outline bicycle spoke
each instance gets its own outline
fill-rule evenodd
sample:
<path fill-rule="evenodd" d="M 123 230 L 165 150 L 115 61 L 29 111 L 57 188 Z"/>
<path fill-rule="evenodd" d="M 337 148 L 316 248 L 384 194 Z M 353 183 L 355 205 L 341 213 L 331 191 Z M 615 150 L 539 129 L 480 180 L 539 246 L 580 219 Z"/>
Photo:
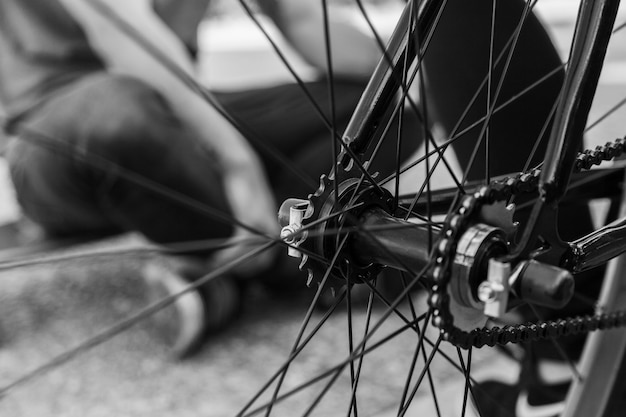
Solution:
<path fill-rule="evenodd" d="M 594 122 L 588 125 L 584 132 L 587 133 L 595 127 L 597 126 L 603 121 L 620 109 L 625 105 L 626 105 L 626 97 L 625 97 L 595 120 Z"/>
<path fill-rule="evenodd" d="M 394 200 L 393 208 L 398 206 L 398 200 L 400 185 L 400 177 L 399 173 L 401 161 L 402 143 L 402 130 L 404 126 L 403 121 L 404 121 L 403 114 L 405 110 L 404 100 L 400 100 L 400 104 L 397 118 L 398 122 L 395 144 L 396 145 L 395 156 L 395 169 Z M 408 63 L 407 54 L 408 56 L 408 44 L 402 64 L 403 68 L 403 74 L 402 85 L 405 85 L 407 79 L 405 79 Z M 413 26 L 414 22 L 410 21 L 409 27 Z"/>
<path fill-rule="evenodd" d="M 422 339 L 425 335 L 426 325 L 429 321 L 429 317 L 425 319 L 424 327 L 420 332 L 418 327 L 418 335 L 418 348 L 415 352 L 407 381 L 401 402 L 401 403 L 405 401 L 407 392 L 408 384 L 411 379 L 413 372 L 419 353 L 421 353 L 425 362 L 426 360 L 426 353 Z M 438 400 L 431 371 L 428 369 L 429 386 L 430 384 L 431 393 L 435 406 L 437 412 L 437 416 L 441 416 L 438 403 Z M 408 293 L 406 302 L 408 303 L 413 321 L 417 320 L 417 313 L 412 299 Z M 403 288 L 407 288 L 406 277 L 406 272 L 401 272 L 401 277 Z"/>
<path fill-rule="evenodd" d="M 330 379 L 330 380 L 325 386 L 309 407 L 302 416 L 306 417 L 310 416 L 317 406 L 332 387 L 338 379 L 342 372 L 336 372 Z M 354 361 L 350 361 L 351 365 Z"/>
<path fill-rule="evenodd" d="M 406 324 L 421 321 L 420 317 L 412 320 L 408 318 L 397 308 L 396 301 L 402 301 L 402 298 L 407 297 L 410 290 L 407 290 L 408 286 L 402 292 L 401 296 L 396 297 L 395 301 L 391 302 L 375 287 L 371 284 L 366 282 L 365 285 L 367 285 L 375 296 L 386 305 L 387 309 L 392 312 L 401 320 Z M 413 328 L 413 329 L 417 334 L 419 331 L 419 329 Z"/>
<path fill-rule="evenodd" d="M 249 18 L 261 32 L 266 40 L 269 42 L 274 52 L 280 60 L 285 68 L 289 71 L 294 80 L 298 85 L 306 96 L 316 114 L 328 129 L 332 131 L 332 123 L 325 115 L 319 104 L 307 87 L 306 84 L 299 75 L 276 42 L 261 23 L 245 0 L 238 0 L 241 6 Z"/>
<path fill-rule="evenodd" d="M 357 417 L 357 408 L 356 399 L 357 389 L 360 379 L 364 358 L 365 357 L 361 356 L 357 365 L 355 380 L 353 384 L 350 396 L 350 403 L 348 411 L 348 417 L 352 416 L 350 411 L 354 410 L 353 416 Z M 374 298 L 374 294 L 371 290 L 368 297 L 367 310 L 365 316 L 365 324 L 363 334 L 363 339 L 364 341 L 362 345 L 361 351 L 364 351 L 367 347 L 367 341 L 365 340 L 369 332 L 372 315 Z M 351 352 L 356 350 L 352 347 Z M 374 288 L 376 285 L 376 281 L 374 281 Z"/>
<path fill-rule="evenodd" d="M 408 409 L 420 386 L 423 379 L 426 374 L 426 370 L 430 369 L 430 366 L 435 356 L 438 351 L 439 346 L 442 341 L 441 335 L 437 340 L 424 366 L 424 368 L 420 374 L 416 382 L 412 391 L 407 400 L 403 405 L 397 417 L 401 417 L 405 416 Z"/>
<path fill-rule="evenodd" d="M 410 78 L 409 84 L 413 83 L 417 73 L 419 75 L 418 83 L 422 105 L 421 112 L 418 106 L 409 94 L 408 88 L 403 83 L 403 100 L 407 100 L 413 113 L 422 125 L 424 138 L 426 138 L 426 154 L 430 154 L 428 148 L 431 144 L 438 155 L 437 163 L 443 162 L 447 172 L 460 192 L 464 194 L 464 188 L 456 173 L 445 156 L 446 147 L 439 146 L 436 141 L 429 126 L 430 124 L 427 109 L 427 96 L 425 93 L 425 86 L 423 64 L 423 60 L 429 45 L 430 40 L 440 21 L 442 14 L 446 7 L 448 0 L 443 0 L 438 15 L 435 19 L 431 33 L 427 35 L 426 40 L 421 40 L 417 35 L 418 55 L 417 64 Z M 414 13 L 417 15 L 417 7 Z M 428 166 L 425 170 L 428 171 Z"/>
<path fill-rule="evenodd" d="M 346 308 L 347 316 L 348 344 L 348 351 L 353 353 L 354 349 L 353 326 L 352 308 L 351 285 L 347 277 L 346 278 L 346 286 L 348 289 Z M 357 382 L 355 366 L 352 360 L 349 365 L 350 375 L 350 384 L 352 388 L 356 391 Z M 354 416 L 358 417 L 358 410 L 356 401 L 351 401 L 352 405 L 351 406 Z"/>
<path fill-rule="evenodd" d="M 0 271 L 6 271 L 19 268 L 58 264 L 86 258 L 99 258 L 134 259 L 151 255 L 166 255 L 187 254 L 193 251 L 213 251 L 230 248 L 234 245 L 249 246 L 258 246 L 267 242 L 267 240 L 252 237 L 234 240 L 228 239 L 210 239 L 201 241 L 179 242 L 162 245 L 157 245 L 146 243 L 136 243 L 132 242 L 127 244 L 122 243 L 121 248 L 112 249 L 87 247 L 83 249 L 78 247 L 69 253 L 28 254 L 16 259 L 0 261 Z"/>
<path fill-rule="evenodd" d="M 437 417 L 441 417 L 441 409 L 440 411 L 438 396 L 436 392 L 434 381 L 430 368 L 427 373 L 431 395 L 433 400 L 436 413 Z M 421 342 L 421 349 L 417 350 L 416 348 L 416 352 L 414 361 L 418 360 L 417 359 L 418 351 L 422 354 L 422 358 L 426 363 L 427 356 L 424 344 L 421 340 L 425 334 L 426 326 L 418 334 L 418 346 Z M 407 294 L 407 301 L 410 307 L 413 319 L 413 320 L 417 320 L 417 314 L 412 300 Z M 405 274 L 406 273 L 402 272 L 402 277 L 403 285 L 406 289 L 407 283 L 406 285 Z M 403 398 L 402 403 L 406 399 L 406 394 L 403 394 Z M 425 323 L 429 323 L 429 319 L 427 316 Z M 407 382 L 411 379 L 409 378 Z"/>
<path fill-rule="evenodd" d="M 405 300 L 408 305 L 411 315 L 412 319 L 415 320 L 417 319 L 417 310 L 410 293 L 407 293 L 406 298 Z M 408 287 L 407 280 L 407 272 L 403 271 L 400 271 L 399 273 L 403 289 L 405 289 Z"/>
<path fill-rule="evenodd" d="M 457 352 L 459 357 L 459 362 L 465 374 L 465 384 L 463 401 L 462 406 L 462 411 L 461 416 L 465 417 L 466 413 L 469 396 L 471 389 L 471 383 L 469 377 L 471 371 L 472 355 L 472 348 L 470 347 L 467 354 L 467 364 L 466 366 L 463 360 L 463 357 L 459 348 L 457 348 Z"/>
<path fill-rule="evenodd" d="M 615 34 L 620 31 L 626 27 L 626 22 L 620 24 L 615 27 L 612 33 Z"/>
<path fill-rule="evenodd" d="M 423 134 L 427 137 L 427 127 L 429 124 L 428 98 L 426 92 L 424 74 L 424 68 L 419 68 L 418 85 L 422 104 L 423 124 Z M 426 216 L 431 223 L 433 214 L 431 210 L 432 197 L 431 190 L 431 185 L 430 160 L 426 159 L 424 170 L 426 174 L 425 188 L 426 194 L 426 203 L 427 209 Z M 427 246 L 429 253 L 432 249 L 434 239 L 433 234 L 433 230 L 430 226 L 428 229 L 428 239 Z M 438 153 L 437 159 L 433 167 L 433 172 L 439 161 L 443 160 L 446 166 L 449 167 L 443 156 L 445 151 Z M 423 191 L 423 186 L 409 208 L 409 212 L 413 211 L 414 205 Z M 419 37 L 419 32 L 416 32 L 416 41 L 418 51 L 422 50 L 421 45 L 422 40 Z M 457 186 L 459 191 L 463 193 L 463 187 L 453 173 L 452 177 Z M 430 141 L 425 141 L 425 153 L 428 154 L 430 147 Z M 419 65 L 422 66 L 423 60 L 420 60 Z M 433 145 L 437 150 L 437 144 Z M 447 172 L 453 172 L 450 168 Z"/>
<path fill-rule="evenodd" d="M 441 160 L 441 155 L 440 153 L 431 168 L 428 163 L 429 159 L 425 158 L 426 163 L 425 166 L 426 172 L 426 176 L 425 180 L 413 198 L 408 208 L 404 218 L 406 221 L 414 213 L 414 209 L 418 202 L 422 197 L 425 191 L 427 195 L 427 207 L 430 207 L 431 203 L 431 199 L 430 186 L 432 176 L 435 174 L 435 171 Z M 426 219 L 427 224 L 433 224 L 432 219 L 432 214 L 429 210 L 423 218 Z M 429 152 L 427 147 L 426 154 L 430 153 Z M 428 246 L 431 247 L 431 241 Z M 432 242 L 432 237 L 430 239 Z"/>
<path fill-rule="evenodd" d="M 427 364 L 429 363 L 424 349 L 425 335 L 430 319 L 430 311 L 429 311 L 421 329 L 417 328 L 418 342 L 415 350 L 413 356 L 402 394 L 401 401 L 400 399 L 398 414 L 401 414 L 404 406 L 407 402 L 407 398 L 417 363 L 420 353 L 424 353 L 424 363 L 425 361 L 424 370 L 426 368 L 429 379 L 432 394 L 437 404 L 432 383 L 432 378 L 430 368 Z"/>
<path fill-rule="evenodd" d="M 533 147 L 529 155 L 526 160 L 523 170 L 524 173 L 529 170 L 533 160 L 538 150 L 542 140 L 545 136 L 545 134 L 550 126 L 556 112 L 558 105 L 559 100 L 556 100 L 538 136 L 533 145 Z"/>
<path fill-rule="evenodd" d="M 334 139 L 336 134 L 337 126 L 335 103 L 335 93 L 333 59 L 331 47 L 328 8 L 327 0 L 321 0 L 323 15 L 325 54 L 327 68 L 329 101 L 331 120 L 330 118 L 331 136 L 330 140 L 333 158 L 333 167 L 338 167 L 338 159 L 339 151 L 337 143 Z M 335 201 L 339 201 L 339 192 L 337 187 L 334 187 L 334 193 Z M 338 174 L 335 180 L 339 180 Z"/>

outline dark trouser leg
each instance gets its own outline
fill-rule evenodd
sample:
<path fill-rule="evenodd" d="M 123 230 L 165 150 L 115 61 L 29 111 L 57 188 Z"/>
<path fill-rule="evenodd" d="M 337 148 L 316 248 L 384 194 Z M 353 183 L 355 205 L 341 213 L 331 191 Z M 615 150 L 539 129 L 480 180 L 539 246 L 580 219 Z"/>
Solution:
<path fill-rule="evenodd" d="M 211 238 L 228 237 L 231 233 L 231 225 L 204 212 L 208 210 L 228 215 L 229 211 L 221 186 L 219 169 L 211 157 L 173 115 L 165 102 L 152 89 L 134 79 L 98 74 L 82 80 L 47 103 L 23 121 L 23 125 L 54 139 L 58 150 L 53 150 L 33 144 L 26 133 L 12 144 L 9 156 L 11 171 L 20 202 L 26 214 L 54 235 L 76 235 L 128 230 L 138 230 L 155 242 L 164 243 Z M 172 191 L 194 201 L 200 208 L 191 208 L 174 196 L 165 197 L 162 193 L 138 185 L 124 175 L 125 170 L 156 185 L 166 194 Z M 106 160 L 106 167 L 92 166 Z"/>

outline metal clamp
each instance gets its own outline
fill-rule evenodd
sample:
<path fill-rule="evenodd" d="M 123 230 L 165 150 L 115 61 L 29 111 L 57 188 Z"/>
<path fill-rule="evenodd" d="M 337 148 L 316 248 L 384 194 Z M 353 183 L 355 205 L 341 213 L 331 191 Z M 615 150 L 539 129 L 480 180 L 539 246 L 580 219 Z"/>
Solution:
<path fill-rule="evenodd" d="M 496 259 L 490 259 L 488 267 L 488 279 L 479 285 L 477 294 L 480 301 L 484 302 L 484 314 L 491 317 L 502 317 L 506 312 L 508 302 L 510 286 L 509 281 L 511 274 L 511 263 L 501 262 Z"/>
<path fill-rule="evenodd" d="M 299 258 L 302 257 L 302 253 L 297 249 L 306 239 L 308 235 L 308 231 L 302 229 L 302 222 L 305 218 L 309 206 L 309 202 L 305 200 L 301 200 L 289 206 L 289 211 L 288 224 L 281 229 L 280 237 L 284 242 L 288 244 L 288 256 Z"/>

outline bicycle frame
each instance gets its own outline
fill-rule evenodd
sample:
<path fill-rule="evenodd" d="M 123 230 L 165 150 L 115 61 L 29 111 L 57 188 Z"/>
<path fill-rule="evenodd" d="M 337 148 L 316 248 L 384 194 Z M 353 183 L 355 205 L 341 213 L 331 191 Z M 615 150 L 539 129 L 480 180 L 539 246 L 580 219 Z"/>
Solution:
<path fill-rule="evenodd" d="M 598 266 L 626 251 L 626 218 L 620 219 L 573 242 L 562 242 L 556 229 L 556 219 L 559 202 L 563 199 L 570 183 L 577 154 L 581 147 L 588 115 L 595 93 L 611 33 L 619 5 L 619 0 L 586 0 L 581 3 L 564 84 L 544 159 L 539 185 L 539 195 L 515 252 L 508 256 L 509 260 L 531 257 L 560 266 L 576 273 Z M 382 58 L 365 91 L 351 121 L 344 132 L 343 142 L 354 154 L 363 155 L 377 137 L 377 130 L 399 109 L 398 91 L 402 92 L 402 98 L 406 97 L 407 91 L 403 69 L 420 64 L 436 22 L 446 4 L 446 0 L 432 0 L 418 1 L 410 0 L 407 5 L 388 44 L 386 55 Z M 345 168 L 349 162 L 345 149 L 340 157 L 340 161 Z M 537 250 L 538 241 L 545 242 Z"/>

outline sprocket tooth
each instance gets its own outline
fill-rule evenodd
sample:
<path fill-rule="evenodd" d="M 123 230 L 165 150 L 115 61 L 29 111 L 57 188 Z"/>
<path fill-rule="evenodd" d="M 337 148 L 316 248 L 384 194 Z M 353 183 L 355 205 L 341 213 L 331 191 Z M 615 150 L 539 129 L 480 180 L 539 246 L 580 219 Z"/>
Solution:
<path fill-rule="evenodd" d="M 318 197 L 322 195 L 325 191 L 327 186 L 329 183 L 328 177 L 324 174 L 323 173 L 320 177 L 320 181 L 319 185 L 317 189 L 309 198 L 314 197 Z"/>
<path fill-rule="evenodd" d="M 303 271 L 308 260 L 309 256 L 306 254 L 302 254 L 301 259 L 301 261 L 298 267 L 300 271 Z"/>

